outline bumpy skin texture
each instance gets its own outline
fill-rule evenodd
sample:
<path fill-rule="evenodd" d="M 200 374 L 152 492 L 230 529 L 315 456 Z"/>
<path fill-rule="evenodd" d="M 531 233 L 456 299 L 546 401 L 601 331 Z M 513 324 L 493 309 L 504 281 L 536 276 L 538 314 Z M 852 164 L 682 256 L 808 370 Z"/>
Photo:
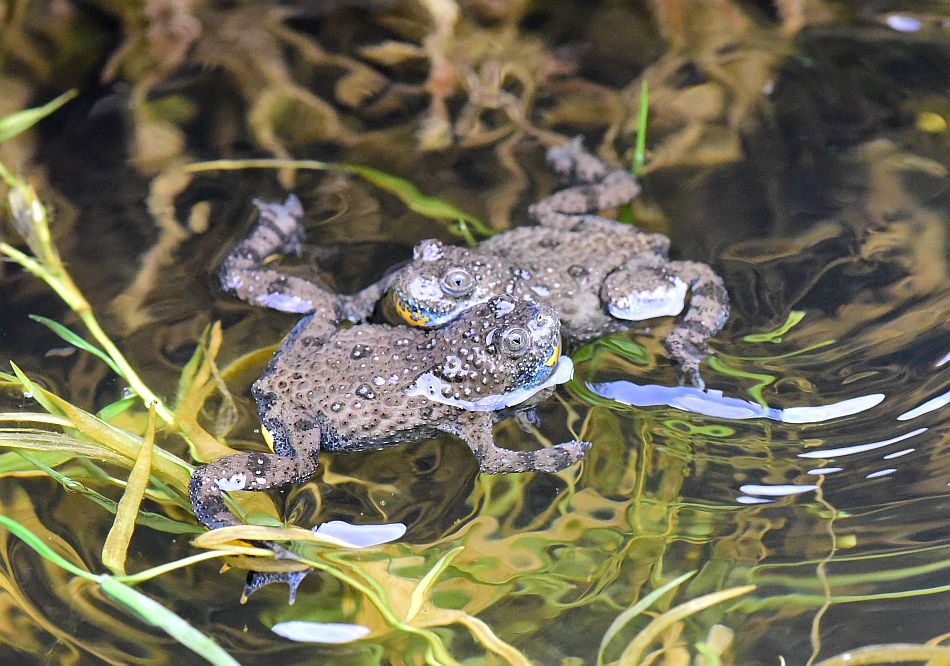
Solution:
<path fill-rule="evenodd" d="M 573 369 L 569 358 L 560 356 L 560 328 L 557 313 L 548 306 L 498 296 L 469 311 L 444 328 L 433 330 L 366 324 L 335 331 L 335 302 L 313 293 L 315 313 L 301 320 L 281 345 L 252 389 L 263 425 L 272 437 L 274 453 L 249 453 L 227 457 L 195 470 L 190 483 L 190 496 L 197 518 L 211 529 L 240 523 L 225 504 L 222 491 L 236 490 L 257 491 L 308 480 L 316 470 L 321 449 L 337 452 L 377 449 L 446 432 L 461 438 L 471 449 L 483 474 L 537 471 L 556 472 L 580 460 L 591 445 L 574 440 L 539 450 L 521 452 L 500 448 L 493 442 L 492 425 L 517 407 L 525 410 L 551 393 L 549 388 L 570 378 Z M 289 584 L 291 604 L 305 573 L 249 573 L 243 597 L 275 581 Z M 287 551 L 270 543 L 279 556 Z"/>
<path fill-rule="evenodd" d="M 682 321 L 672 330 L 664 343 L 688 382 L 703 388 L 698 365 L 710 353 L 706 341 L 723 327 L 729 315 L 728 296 L 721 278 L 705 263 L 669 260 L 669 239 L 661 234 L 646 234 L 635 227 L 597 216 L 593 213 L 628 202 L 640 193 L 636 181 L 625 171 L 611 169 L 585 151 L 578 140 L 548 150 L 548 162 L 569 186 L 529 208 L 529 215 L 538 225 L 522 227 L 494 236 L 472 249 L 446 246 L 435 240 L 424 241 L 416 247 L 413 261 L 387 278 L 389 318 L 416 326 L 439 326 L 459 315 L 462 311 L 498 293 L 551 305 L 559 312 L 565 337 L 581 342 L 629 327 L 628 323 L 682 312 L 687 291 L 691 292 L 690 304 Z"/>
<path fill-rule="evenodd" d="M 320 450 L 349 451 L 376 449 L 445 432 L 458 436 L 471 448 L 483 473 L 558 471 L 581 459 L 589 444 L 573 441 L 534 451 L 516 452 L 494 446 L 491 425 L 517 405 L 527 408 L 546 395 L 546 389 L 571 377 L 570 359 L 561 356 L 558 315 L 548 306 L 500 297 L 472 309 L 443 329 L 429 330 L 367 324 L 338 331 L 316 313 L 302 320 L 284 341 L 252 388 L 263 424 L 273 439 L 274 454 L 254 453 L 231 456 L 202 467 L 191 478 L 191 499 L 199 520 L 210 528 L 239 524 L 222 499 L 222 490 L 256 491 L 307 480 L 316 470 Z"/>
<path fill-rule="evenodd" d="M 416 248 L 412 262 L 354 295 L 335 295 L 301 278 L 287 277 L 262 265 L 264 256 L 247 246 L 251 238 L 234 251 L 221 269 L 224 288 L 247 301 L 286 311 L 307 312 L 323 309 L 332 320 L 339 316 L 355 322 L 367 320 L 380 300 L 389 321 L 427 328 L 442 326 L 468 308 L 501 294 L 551 305 L 559 312 L 565 337 L 579 342 L 629 328 L 629 322 L 681 313 L 688 292 L 692 293 L 686 313 L 666 338 L 665 346 L 687 382 L 701 388 L 705 386 L 699 372 L 700 361 L 711 353 L 706 341 L 722 328 L 729 315 L 729 299 L 722 280 L 706 263 L 668 259 L 669 239 L 663 235 L 644 233 L 635 227 L 597 216 L 595 212 L 624 204 L 639 195 L 640 187 L 626 171 L 613 169 L 585 151 L 578 140 L 548 150 L 547 161 L 568 186 L 529 208 L 529 215 L 536 224 L 495 235 L 474 249 L 446 246 L 435 240 L 422 241 Z M 261 211 L 260 235 L 270 239 L 273 252 L 296 252 L 302 232 L 300 203 L 292 195 L 284 205 L 257 203 Z"/>

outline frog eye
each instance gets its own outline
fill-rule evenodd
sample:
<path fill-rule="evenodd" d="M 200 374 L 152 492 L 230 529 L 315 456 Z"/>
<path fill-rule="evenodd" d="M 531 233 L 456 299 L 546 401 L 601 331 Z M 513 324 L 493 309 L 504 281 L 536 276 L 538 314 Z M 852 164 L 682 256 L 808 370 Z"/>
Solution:
<path fill-rule="evenodd" d="M 454 297 L 465 297 L 472 293 L 475 287 L 475 280 L 472 274 L 466 270 L 461 268 L 449 268 L 442 276 L 440 283 L 441 289 L 448 295 Z"/>
<path fill-rule="evenodd" d="M 510 326 L 501 333 L 500 349 L 505 355 L 512 356 L 519 356 L 527 351 L 531 344 L 531 337 L 529 332 L 526 328 L 519 326 Z"/>

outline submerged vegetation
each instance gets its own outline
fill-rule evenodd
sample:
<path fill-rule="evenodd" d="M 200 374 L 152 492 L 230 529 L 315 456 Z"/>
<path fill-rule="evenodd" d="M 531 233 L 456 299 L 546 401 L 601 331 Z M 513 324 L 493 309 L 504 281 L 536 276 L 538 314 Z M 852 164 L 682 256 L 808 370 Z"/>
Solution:
<path fill-rule="evenodd" d="M 946 526 L 946 379 L 946 228 L 950 106 L 940 93 L 950 66 L 943 18 L 826 1 L 683 3 L 365 0 L 220 6 L 198 2 L 0 2 L 0 173 L 5 204 L 0 223 L 0 343 L 4 343 L 0 387 L 0 649 L 48 662 L 167 663 L 189 649 L 212 663 L 532 663 L 656 665 L 950 663 L 945 614 L 950 547 Z M 544 404 L 543 425 L 504 423 L 499 440 L 544 445 L 568 432 L 595 443 L 584 466 L 554 475 L 476 476 L 445 439 L 363 455 L 325 456 L 314 481 L 284 494 L 233 494 L 233 508 L 248 525 L 206 532 L 194 519 L 186 489 L 193 465 L 264 446 L 246 392 L 291 321 L 215 300 L 209 276 L 221 248 L 233 242 L 248 198 L 292 186 L 307 202 L 321 246 L 300 258 L 301 270 L 327 267 L 335 287 L 355 289 L 425 236 L 450 234 L 469 244 L 514 224 L 537 191 L 551 189 L 537 149 L 578 133 L 608 162 L 630 164 L 647 192 L 621 218 L 670 235 L 681 255 L 718 258 L 737 310 L 709 365 L 716 390 L 702 394 L 675 385 L 658 344 L 664 330 L 613 335 L 573 351 L 577 374 L 567 393 Z M 281 589 L 238 603 L 243 570 L 314 570 L 294 607 Z M 340 520 L 357 525 L 405 524 L 407 537 L 359 547 L 334 532 L 303 529 Z M 725 411 L 715 400 L 739 397 L 757 409 Z M 285 543 L 294 557 L 276 558 L 261 540 Z M 875 406 L 859 413 L 833 409 L 853 400 Z"/>
<path fill-rule="evenodd" d="M 450 548 L 417 578 L 390 575 L 367 562 L 340 557 L 339 542 L 301 528 L 249 525 L 216 529 L 191 541 L 206 552 L 127 575 L 127 548 L 136 525 L 178 535 L 203 531 L 193 520 L 172 516 L 191 513 L 187 487 L 192 465 L 156 443 L 156 420 L 163 422 L 163 438 L 177 437 L 187 443 L 192 459 L 202 463 L 234 452 L 197 421 L 212 393 L 222 393 L 222 408 L 233 407 L 223 378 L 231 374 L 228 368 L 219 370 L 214 362 L 222 339 L 219 325 L 212 326 L 183 370 L 174 406 L 168 407 L 146 386 L 99 324 L 90 307 L 68 273 L 52 240 L 45 207 L 30 186 L 0 167 L 8 188 L 8 207 L 14 226 L 33 254 L 25 254 L 6 242 L 0 244 L 0 252 L 46 283 L 80 319 L 95 343 L 57 322 L 41 317 L 34 317 L 68 343 L 99 358 L 126 383 L 130 394 L 92 414 L 39 386 L 12 363 L 13 374 L 0 373 L 0 380 L 36 402 L 45 412 L 0 413 L 0 421 L 18 425 L 0 426 L 0 443 L 25 461 L 25 468 L 45 473 L 69 490 L 84 495 L 116 517 L 102 547 L 101 563 L 114 574 L 94 574 L 46 545 L 43 539 L 16 521 L 0 514 L 0 523 L 45 558 L 74 576 L 98 585 L 106 596 L 149 624 L 159 627 L 214 664 L 237 664 L 223 649 L 174 613 L 129 586 L 213 558 L 227 558 L 232 566 L 265 571 L 298 570 L 302 566 L 325 573 L 361 594 L 390 628 L 425 640 L 425 662 L 436 664 L 458 664 L 433 628 L 457 623 L 467 628 L 482 647 L 512 664 L 529 664 L 528 658 L 496 636 L 489 626 L 463 609 L 441 608 L 432 600 L 432 588 L 466 546 Z M 682 633 L 682 621 L 700 611 L 752 591 L 753 585 L 708 594 L 673 608 L 653 619 L 625 648 L 616 663 L 639 664 L 646 648 L 674 625 Z M 693 574 L 686 574 L 657 589 L 621 614 L 603 637 L 598 655 L 599 664 L 617 633 Z M 0 120 L 0 131 L 11 137 L 59 106 L 60 102 Z M 260 563 L 259 558 L 273 559 L 273 551 L 252 544 L 264 541 L 288 542 L 311 547 L 290 562 Z M 405 199 L 417 212 L 443 217 L 455 210 L 446 203 L 410 192 Z M 88 486 L 104 480 L 124 491 L 117 503 Z M 268 500 L 254 496 L 254 507 L 241 507 L 240 515 L 275 514 L 275 508 L 259 506 Z M 160 514 L 139 509 L 145 497 L 162 509 Z M 369 177 L 374 183 L 394 183 L 384 174 L 371 170 Z M 703 654 L 717 656 L 729 643 L 716 648 L 703 645 Z M 113 477 L 102 465 L 125 470 L 127 478 Z M 344 165 L 345 169 L 363 175 L 361 168 Z M 406 186 L 395 185 L 386 189 L 407 192 Z M 231 166 L 213 163 L 199 168 Z M 456 217 L 478 222 L 460 212 Z M 320 626 L 312 639 L 320 642 Z M 282 163 L 249 166 L 287 166 Z"/>

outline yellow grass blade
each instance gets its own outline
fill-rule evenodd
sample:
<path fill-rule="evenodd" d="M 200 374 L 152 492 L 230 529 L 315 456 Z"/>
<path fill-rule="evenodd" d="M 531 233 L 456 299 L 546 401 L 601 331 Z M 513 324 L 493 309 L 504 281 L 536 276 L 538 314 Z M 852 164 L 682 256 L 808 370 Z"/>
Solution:
<path fill-rule="evenodd" d="M 139 508 L 147 486 L 151 469 L 155 430 L 155 415 L 154 406 L 149 408 L 145 437 L 128 478 L 126 488 L 119 502 L 115 518 L 102 548 L 102 560 L 104 565 L 117 575 L 125 575 L 125 562 L 128 548 L 134 529 Z"/>

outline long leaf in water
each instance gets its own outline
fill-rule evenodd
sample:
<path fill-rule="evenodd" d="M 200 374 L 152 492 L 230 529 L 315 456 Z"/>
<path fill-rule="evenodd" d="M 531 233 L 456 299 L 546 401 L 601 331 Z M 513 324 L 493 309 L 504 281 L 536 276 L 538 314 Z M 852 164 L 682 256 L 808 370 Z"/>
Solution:
<path fill-rule="evenodd" d="M 147 624 L 161 628 L 184 645 L 197 653 L 216 666 L 241 666 L 211 639 L 200 632 L 179 616 L 138 591 L 108 575 L 97 576 L 73 564 L 54 551 L 41 539 L 21 524 L 11 518 L 0 514 L 0 524 L 20 539 L 45 559 L 76 576 L 99 584 L 104 594 L 135 615 Z"/>
<path fill-rule="evenodd" d="M 109 576 L 99 577 L 99 583 L 104 594 L 140 618 L 143 622 L 162 629 L 185 646 L 215 666 L 241 666 L 238 662 L 220 647 L 214 640 L 202 633 L 178 615 L 159 604 L 147 596 Z"/>
<path fill-rule="evenodd" d="M 676 588 L 696 573 L 696 571 L 690 571 L 668 582 L 645 596 L 620 614 L 610 625 L 602 638 L 598 652 L 597 661 L 598 666 L 603 663 L 604 655 L 606 648 L 616 635 L 634 619 L 655 603 L 658 599 L 668 592 Z"/>
<path fill-rule="evenodd" d="M 122 398 L 107 405 L 100 409 L 96 414 L 97 417 L 105 421 L 110 421 L 119 415 L 125 412 L 133 406 L 138 403 L 139 398 L 136 396 L 129 396 L 131 397 Z"/>
<path fill-rule="evenodd" d="M 635 666 L 641 663 L 641 657 L 646 648 L 668 627 L 688 617 L 717 604 L 747 594 L 756 589 L 756 585 L 746 585 L 707 594 L 679 605 L 667 611 L 653 620 L 627 645 L 618 662 L 622 666 Z"/>
<path fill-rule="evenodd" d="M 75 406 L 56 395 L 35 386 L 35 391 L 58 412 L 66 416 L 77 430 L 90 439 L 121 455 L 127 460 L 133 460 L 137 457 L 142 441 L 133 434 L 115 427 Z M 153 461 L 154 473 L 180 491 L 187 489 L 192 469 L 188 464 L 168 452 L 158 448 Z"/>
<path fill-rule="evenodd" d="M 53 550 L 47 543 L 18 522 L 0 513 L 0 524 L 25 543 L 45 559 L 74 575 L 89 580 L 95 580 L 96 576 L 72 563 Z"/>
<path fill-rule="evenodd" d="M 12 454 L 20 458 L 28 465 L 39 473 L 44 474 L 60 484 L 68 491 L 85 497 L 103 508 L 110 513 L 114 514 L 118 513 L 118 503 L 92 489 L 76 479 L 53 468 L 44 458 L 39 455 L 17 451 Z M 181 522 L 153 512 L 139 511 L 135 517 L 137 523 L 158 531 L 175 534 L 193 534 L 203 532 L 202 528 L 192 523 Z"/>
<path fill-rule="evenodd" d="M 370 167 L 351 164 L 326 162 L 313 160 L 260 159 L 246 160 L 217 160 L 186 165 L 181 169 L 186 173 L 196 173 L 217 170 L 237 170 L 254 168 L 277 169 L 287 168 L 326 171 L 340 171 L 354 174 L 397 197 L 411 210 L 430 219 L 453 224 L 459 221 L 463 222 L 477 233 L 486 237 L 494 233 L 492 229 L 473 216 L 445 201 L 422 193 L 414 184 L 407 180 Z M 457 226 L 449 228 L 452 232 L 464 237 L 465 230 Z"/>
<path fill-rule="evenodd" d="M 121 464 L 126 459 L 112 451 L 98 444 L 89 442 L 67 434 L 28 428 L 0 428 L 0 446 L 15 449 L 27 450 L 37 453 L 53 453 L 65 455 L 67 460 L 76 457 L 85 457 L 112 463 Z"/>
<path fill-rule="evenodd" d="M 0 144 L 27 130 L 41 120 L 55 111 L 77 95 L 77 90 L 70 90 L 55 98 L 44 105 L 24 110 L 0 117 Z"/>
<path fill-rule="evenodd" d="M 205 330 L 194 353 L 182 371 L 179 381 L 174 408 L 176 421 L 182 430 L 188 435 L 191 457 L 200 462 L 208 462 L 239 452 L 227 446 L 209 433 L 199 423 L 198 418 L 207 400 L 215 390 L 227 389 L 214 379 L 218 372 L 215 366 L 215 359 L 222 341 L 222 334 L 220 322 L 215 322 Z"/>
<path fill-rule="evenodd" d="M 124 574 L 127 551 L 133 533 L 137 515 L 147 486 L 151 468 L 155 429 L 155 415 L 154 408 L 149 409 L 145 436 L 128 479 L 125 491 L 118 504 L 115 519 L 103 546 L 102 555 L 103 564 L 117 575 Z"/>
<path fill-rule="evenodd" d="M 47 327 L 63 340 L 76 347 L 92 354 L 104 361 L 118 376 L 123 377 L 123 373 L 109 356 L 102 350 L 84 339 L 78 334 L 62 324 L 48 318 L 33 314 L 29 314 L 29 318 Z"/>
<path fill-rule="evenodd" d="M 419 582 L 411 595 L 409 607 L 406 613 L 405 621 L 411 621 L 419 612 L 423 607 L 424 603 L 428 600 L 429 593 L 440 575 L 448 568 L 454 558 L 464 550 L 464 546 L 458 546 L 445 554 L 426 574 Z"/>
<path fill-rule="evenodd" d="M 460 220 L 471 227 L 477 233 L 485 237 L 492 235 L 493 230 L 479 220 L 444 200 L 424 194 L 411 182 L 404 179 L 373 168 L 360 165 L 346 164 L 341 165 L 344 169 L 356 174 L 376 186 L 398 197 L 412 211 L 429 218 L 450 221 Z"/>

